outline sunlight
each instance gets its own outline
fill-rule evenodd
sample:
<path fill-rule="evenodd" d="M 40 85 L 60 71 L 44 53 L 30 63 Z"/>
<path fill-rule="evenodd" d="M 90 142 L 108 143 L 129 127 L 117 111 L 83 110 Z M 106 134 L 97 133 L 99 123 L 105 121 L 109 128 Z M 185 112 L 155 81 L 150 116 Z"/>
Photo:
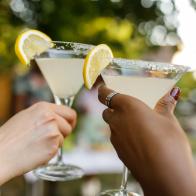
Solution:
<path fill-rule="evenodd" d="M 191 7 L 190 1 L 187 1 L 175 0 L 175 3 L 177 8 L 179 12 L 178 16 L 179 25 L 178 29 L 178 33 L 182 41 L 182 46 L 180 46 L 180 48 L 178 52 L 177 51 L 173 57 L 172 62 L 172 63 L 177 64 L 181 64 L 186 65 L 191 67 L 192 71 L 195 71 L 196 69 L 196 57 L 195 53 L 196 49 L 196 30 L 194 21 L 196 21 L 196 12 L 192 6 Z"/>

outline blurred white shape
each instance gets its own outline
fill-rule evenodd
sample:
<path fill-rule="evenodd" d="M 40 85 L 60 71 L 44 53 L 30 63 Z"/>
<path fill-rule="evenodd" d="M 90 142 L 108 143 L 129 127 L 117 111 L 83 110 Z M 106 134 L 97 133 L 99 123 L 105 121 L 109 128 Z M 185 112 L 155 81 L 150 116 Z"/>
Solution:
<path fill-rule="evenodd" d="M 144 8 L 148 8 L 152 7 L 152 6 L 154 2 L 153 0 L 141 0 L 141 4 Z"/>
<path fill-rule="evenodd" d="M 120 173 L 122 172 L 123 167 L 122 163 L 119 159 L 115 151 L 108 152 L 104 152 L 88 151 L 81 149 L 76 149 L 75 151 L 69 152 L 64 153 L 64 161 L 69 164 L 71 164 L 80 165 L 83 170 L 84 170 L 85 174 L 94 175 L 92 174 Z"/>
<path fill-rule="evenodd" d="M 162 3 L 161 1 L 160 8 L 160 9 L 162 12 L 163 13 L 167 15 L 167 14 L 171 14 L 173 11 L 174 7 L 171 1 L 166 1 L 168 2 L 163 1 Z"/>
<path fill-rule="evenodd" d="M 15 12 L 23 12 L 26 8 L 24 3 L 23 0 L 11 0 L 10 5 L 11 9 Z"/>
<path fill-rule="evenodd" d="M 193 73 L 193 77 L 196 81 L 196 71 L 194 71 Z"/>
<path fill-rule="evenodd" d="M 168 15 L 166 15 L 164 17 L 164 22 L 166 26 L 170 29 L 174 29 L 178 27 L 179 23 L 177 19 L 177 13 L 176 12 Z"/>
<path fill-rule="evenodd" d="M 120 0 L 109 0 L 114 3 L 118 3 L 122 1 Z"/>
<path fill-rule="evenodd" d="M 196 20 L 196 12 L 194 8 L 191 5 L 190 1 L 186 0 L 185 1 L 179 0 L 175 0 L 175 4 L 178 11 L 179 12 L 177 17 L 179 22 L 179 26 L 177 30 L 182 42 L 181 50 L 176 53 L 173 58 L 172 61 L 174 64 L 182 64 L 190 66 L 193 69 L 191 70 L 196 70 L 196 57 L 195 53 L 196 49 L 196 28 L 194 20 L 195 22 Z"/>
<path fill-rule="evenodd" d="M 142 189 L 140 185 L 137 181 L 128 181 L 127 188 L 130 192 L 134 192 L 139 194 L 137 196 L 144 196 L 143 190 Z M 137 195 L 129 195 L 131 196 L 135 196 Z"/>
<path fill-rule="evenodd" d="M 195 46 L 196 44 L 196 30 L 194 21 L 196 20 L 196 12 L 194 8 L 191 5 L 190 1 L 188 0 L 183 1 L 179 0 L 175 0 L 175 3 L 176 7 L 179 12 L 178 17 L 177 15 L 179 22 L 179 26 L 178 31 L 179 35 L 181 38 L 185 47 Z"/>
<path fill-rule="evenodd" d="M 164 42 L 167 32 L 167 31 L 165 27 L 161 25 L 158 25 L 154 27 L 152 31 L 151 37 L 150 38 L 151 42 L 155 45 L 164 45 L 165 41 Z"/>
<path fill-rule="evenodd" d="M 149 21 L 145 23 L 144 28 L 145 32 L 147 35 L 151 35 L 153 29 L 156 24 L 154 21 Z"/>
<path fill-rule="evenodd" d="M 145 35 L 145 25 L 146 23 L 145 22 L 141 22 L 138 27 L 138 31 L 142 34 Z"/>
<path fill-rule="evenodd" d="M 171 32 L 169 33 L 168 33 L 165 40 L 167 45 L 169 45 L 174 46 L 178 44 L 180 40 L 179 41 L 179 37 L 175 34 L 177 33 Z"/>
<path fill-rule="evenodd" d="M 19 17 L 24 21 L 30 25 L 32 26 L 36 26 L 36 16 L 33 11 L 33 7 L 30 1 L 24 0 L 11 0 L 9 6 L 10 4 L 10 7 L 13 11 L 14 14 Z M 31 0 L 34 1 L 40 1 L 38 0 Z"/>
<path fill-rule="evenodd" d="M 147 35 L 148 40 L 146 41 L 150 41 L 150 44 L 161 46 L 165 46 L 170 45 L 168 46 L 173 46 L 178 44 L 180 39 L 179 39 L 178 35 L 174 36 L 176 28 L 178 27 L 177 14 L 176 10 L 175 9 L 173 1 L 169 0 L 140 0 L 143 7 L 148 8 L 152 7 L 154 4 L 162 14 L 158 17 L 157 17 L 156 21 L 143 22 L 142 21 L 138 27 L 139 32 L 144 35 Z M 169 34 L 167 37 L 167 34 L 171 31 L 173 31 L 173 34 Z"/>
<path fill-rule="evenodd" d="M 82 196 L 94 196 L 99 194 L 101 190 L 101 184 L 99 180 L 100 179 L 98 179 L 94 177 L 95 178 L 92 178 L 84 183 L 82 186 Z"/>

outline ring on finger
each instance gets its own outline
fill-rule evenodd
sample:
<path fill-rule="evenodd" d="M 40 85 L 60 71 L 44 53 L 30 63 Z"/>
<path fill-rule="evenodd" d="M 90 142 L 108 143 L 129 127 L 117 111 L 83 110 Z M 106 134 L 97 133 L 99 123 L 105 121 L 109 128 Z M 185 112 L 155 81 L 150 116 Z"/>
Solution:
<path fill-rule="evenodd" d="M 118 94 L 120 94 L 116 92 L 112 92 L 108 95 L 107 96 L 105 100 L 105 105 L 109 107 L 110 108 L 111 108 L 111 104 L 112 98 Z"/>

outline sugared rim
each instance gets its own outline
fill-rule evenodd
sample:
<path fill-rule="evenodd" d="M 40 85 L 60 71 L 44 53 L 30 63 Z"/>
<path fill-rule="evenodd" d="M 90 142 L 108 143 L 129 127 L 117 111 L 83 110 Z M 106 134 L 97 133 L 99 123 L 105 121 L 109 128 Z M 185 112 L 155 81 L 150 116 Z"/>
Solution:
<path fill-rule="evenodd" d="M 65 48 L 61 47 L 64 45 L 66 47 L 70 47 L 70 49 L 77 50 L 88 50 L 96 46 L 92 45 L 93 44 L 86 44 L 77 42 L 73 42 L 59 41 L 52 41 L 50 42 L 54 44 L 53 47 L 59 45 L 60 48 L 58 48 L 63 50 Z"/>
<path fill-rule="evenodd" d="M 63 55 L 67 56 L 68 55 L 72 55 L 81 56 L 85 57 L 92 48 L 96 46 L 93 45 L 80 43 L 74 42 L 55 41 L 51 41 L 51 46 L 48 50 L 37 56 L 34 57 L 37 58 L 44 58 L 49 56 L 50 57 L 63 57 Z"/>
<path fill-rule="evenodd" d="M 191 67 L 180 65 L 176 65 L 171 63 L 157 62 L 151 61 L 139 60 L 135 60 L 119 58 L 113 58 L 112 62 L 110 64 L 106 69 L 108 68 L 111 69 L 131 69 L 143 69 L 151 71 L 163 71 L 172 72 L 176 71 L 185 72 L 189 70 L 190 68 Z"/>

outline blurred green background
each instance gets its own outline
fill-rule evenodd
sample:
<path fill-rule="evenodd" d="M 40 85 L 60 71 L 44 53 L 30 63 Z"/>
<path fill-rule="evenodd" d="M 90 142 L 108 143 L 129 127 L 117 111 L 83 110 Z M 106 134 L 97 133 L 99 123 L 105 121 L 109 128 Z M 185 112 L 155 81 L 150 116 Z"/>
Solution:
<path fill-rule="evenodd" d="M 171 62 L 176 51 L 181 51 L 183 47 L 183 38 L 179 32 L 179 14 L 181 11 L 177 5 L 180 0 L 0 0 L 0 88 L 1 92 L 0 101 L 0 124 L 4 123 L 15 111 L 13 108 L 15 103 L 13 88 L 14 82 L 16 77 L 27 72 L 29 68 L 21 65 L 16 58 L 14 51 L 14 46 L 15 40 L 18 34 L 28 28 L 37 29 L 47 34 L 54 40 L 71 41 L 93 44 L 107 43 L 112 49 L 116 57 L 121 57 Z M 196 130 L 196 82 L 194 72 L 190 72 L 183 77 L 179 84 L 183 91 L 182 97 L 177 106 L 176 114 L 184 128 L 188 133 L 194 152 L 196 151 L 196 144 L 195 140 Z M 72 196 L 81 195 L 81 186 L 85 181 L 82 180 L 65 185 L 52 183 L 44 183 L 45 190 L 44 194 L 48 196 L 56 196 L 67 195 Z M 25 183 L 23 178 L 17 178 L 2 188 L 2 195 L 9 196 L 26 195 L 30 196 L 29 190 L 29 186 Z M 120 182 L 120 176 L 116 174 L 117 176 L 114 182 L 114 175 L 99 176 L 98 178 L 106 188 L 111 187 L 117 187 Z M 193 19 L 183 14 L 185 19 L 187 17 L 190 29 L 196 28 L 192 23 Z M 189 1 L 190 5 L 189 9 L 195 11 L 196 0 Z"/>
<path fill-rule="evenodd" d="M 140 58 L 143 53 L 160 45 L 171 45 L 175 46 L 179 41 L 178 37 L 176 33 L 177 24 L 170 22 L 164 20 L 166 8 L 161 8 L 161 1 L 141 0 L 143 1 L 133 0 L 73 0 L 75 1 L 67 0 L 11 0 L 0 0 L 0 31 L 1 35 L 0 44 L 0 72 L 10 71 L 10 70 L 17 62 L 13 49 L 15 39 L 20 32 L 27 28 L 36 28 L 46 33 L 54 40 L 62 40 L 73 41 L 96 44 L 102 43 L 106 43 L 112 47 L 116 56 L 135 58 Z M 174 3 L 172 1 L 168 1 L 167 5 L 171 10 L 169 14 L 175 19 L 175 14 L 176 12 Z M 151 35 L 157 27 L 164 34 L 164 38 L 161 39 Z M 168 39 L 173 36 L 173 40 Z"/>

